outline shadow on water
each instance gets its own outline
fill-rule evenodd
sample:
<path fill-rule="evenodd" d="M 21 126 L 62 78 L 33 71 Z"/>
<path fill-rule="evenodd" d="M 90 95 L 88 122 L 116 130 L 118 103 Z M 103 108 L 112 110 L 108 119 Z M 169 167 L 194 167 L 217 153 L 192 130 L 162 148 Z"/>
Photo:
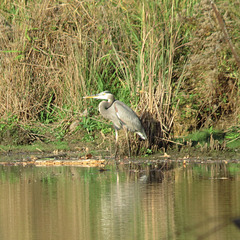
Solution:
<path fill-rule="evenodd" d="M 166 172 L 174 169 L 175 163 L 162 162 L 158 163 L 144 163 L 146 164 L 135 162 L 130 162 L 132 163 L 126 165 L 121 168 L 123 169 L 120 168 L 121 171 L 125 171 L 129 176 L 133 176 L 133 178 L 135 178 L 139 179 L 140 182 L 148 183 L 157 182 L 161 183 L 164 177 L 164 173 L 166 173 Z"/>
<path fill-rule="evenodd" d="M 108 171 L 101 172 L 96 168 L 62 167 L 26 167 L 0 166 L 0 239 L 34 239 L 122 239 L 234 239 L 238 239 L 240 235 L 239 227 L 240 203 L 240 165 L 236 163 L 218 163 L 208 164 L 173 162 L 161 162 L 144 163 L 132 162 L 128 164 L 120 165 L 118 171 L 112 165 Z"/>
<path fill-rule="evenodd" d="M 235 163 L 227 165 L 225 162 L 209 164 L 191 164 L 187 167 L 185 164 L 174 162 L 168 162 L 162 161 L 157 163 L 144 165 L 137 162 L 129 164 L 127 167 L 125 165 L 123 169 L 128 171 L 128 174 L 138 178 L 139 182 L 150 184 L 155 183 L 162 183 L 166 177 L 169 181 L 175 180 L 175 175 L 172 173 L 175 172 L 176 168 L 181 169 L 188 175 L 190 175 L 190 179 L 193 178 L 197 178 L 202 180 L 221 181 L 219 182 L 228 180 L 232 181 L 239 180 L 239 176 L 240 175 L 236 176 L 236 172 L 240 172 L 240 165 Z M 240 219 L 234 212 L 233 216 L 232 214 L 222 215 L 218 214 L 211 217 L 206 217 L 203 221 L 199 221 L 195 224 L 190 223 L 190 224 L 180 230 L 176 231 L 173 235 L 178 238 L 182 239 L 181 236 L 187 233 L 194 232 L 204 227 L 204 231 L 196 235 L 194 239 L 210 239 L 213 235 L 213 239 L 215 239 L 214 235 L 225 228 L 233 223 L 240 229 Z M 205 226 L 205 224 L 212 225 L 208 230 Z M 229 239 L 232 239 L 230 235 L 229 234 Z M 239 209 L 237 210 L 238 214 L 239 214 Z"/>

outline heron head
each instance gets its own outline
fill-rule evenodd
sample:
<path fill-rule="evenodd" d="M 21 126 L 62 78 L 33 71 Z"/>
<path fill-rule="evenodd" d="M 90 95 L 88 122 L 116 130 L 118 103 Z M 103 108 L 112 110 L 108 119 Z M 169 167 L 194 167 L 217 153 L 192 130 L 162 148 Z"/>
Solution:
<path fill-rule="evenodd" d="M 107 91 L 104 91 L 95 95 L 93 95 L 82 97 L 84 98 L 88 98 L 103 99 L 108 100 L 114 98 L 113 94 L 111 92 Z"/>

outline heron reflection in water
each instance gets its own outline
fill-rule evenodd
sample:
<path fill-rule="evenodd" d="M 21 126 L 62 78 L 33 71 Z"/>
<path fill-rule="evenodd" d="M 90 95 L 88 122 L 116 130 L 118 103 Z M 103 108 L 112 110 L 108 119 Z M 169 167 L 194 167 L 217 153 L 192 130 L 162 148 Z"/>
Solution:
<path fill-rule="evenodd" d="M 101 101 L 99 105 L 99 111 L 102 116 L 112 121 L 115 131 L 116 141 L 115 158 L 116 158 L 118 150 L 118 130 L 123 129 L 125 130 L 128 143 L 129 157 L 131 152 L 130 147 L 128 136 L 128 131 L 134 132 L 138 134 L 141 138 L 141 139 L 146 140 L 147 136 L 138 116 L 136 114 L 132 109 L 122 102 L 118 100 L 115 100 L 115 98 L 113 94 L 108 91 L 105 91 L 98 94 L 89 96 L 85 96 L 84 98 L 88 98 L 103 99 L 108 101 Z"/>

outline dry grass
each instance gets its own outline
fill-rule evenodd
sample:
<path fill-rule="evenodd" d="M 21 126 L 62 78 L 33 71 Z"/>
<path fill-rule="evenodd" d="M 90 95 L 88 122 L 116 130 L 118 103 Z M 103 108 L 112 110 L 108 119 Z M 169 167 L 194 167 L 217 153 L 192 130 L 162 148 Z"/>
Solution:
<path fill-rule="evenodd" d="M 185 69 L 184 78 L 181 87 L 181 92 L 179 96 L 181 100 L 180 107 L 176 121 L 179 124 L 178 133 L 180 135 L 196 129 L 214 127 L 223 129 L 238 123 L 239 115 L 239 80 L 239 70 L 236 62 L 231 52 L 215 14 L 209 1 L 203 0 L 195 6 L 193 17 L 186 19 L 186 23 L 187 27 L 193 27 L 191 40 L 188 45 L 188 61 Z M 239 15 L 235 9 L 234 1 L 219 1 L 218 5 L 227 27 L 231 38 L 237 47 L 239 44 L 239 34 L 235 33 L 239 30 Z"/>
<path fill-rule="evenodd" d="M 205 22 L 186 25 L 192 19 L 196 20 L 199 16 L 192 17 L 193 8 L 197 1 L 141 1 L 87 1 L 65 0 L 59 2 L 47 0 L 39 1 L 35 0 L 29 1 L 16 0 L 0 3 L 0 28 L 1 32 L 0 41 L 1 48 L 0 85 L 0 117 L 7 118 L 10 114 L 16 116 L 23 121 L 36 120 L 43 120 L 55 109 L 67 109 L 70 114 L 83 112 L 87 107 L 86 102 L 82 100 L 82 96 L 104 90 L 110 90 L 121 100 L 132 106 L 141 117 L 150 141 L 143 146 L 154 150 L 166 145 L 172 132 L 175 123 L 175 132 L 184 132 L 181 124 L 188 116 L 182 116 L 178 108 L 181 103 L 181 111 L 186 102 L 180 98 L 185 95 L 185 89 L 191 95 L 197 94 L 208 98 L 201 106 L 198 101 L 199 112 L 209 104 L 219 104 L 214 102 L 216 92 L 214 83 L 221 85 L 219 75 L 216 75 L 217 62 L 209 64 L 207 70 L 203 73 L 206 65 L 204 55 L 197 51 L 197 34 L 202 37 L 198 31 L 192 40 L 190 31 L 196 26 L 206 26 Z M 211 39 L 207 39 L 209 45 L 205 45 L 205 54 L 209 55 L 215 39 L 219 39 L 220 33 L 210 35 Z M 203 81 L 209 81 L 208 90 L 201 87 Z M 184 55 L 187 46 L 192 48 L 190 56 Z M 194 121 L 196 126 L 198 121 L 196 112 Z M 207 12 L 201 7 L 203 15 Z M 138 152 L 143 144 L 136 148 Z M 195 111 L 191 105 L 191 112 Z M 188 57 L 189 63 L 185 64 Z M 232 87 L 229 91 L 234 92 Z M 176 123 L 176 118 L 180 123 Z"/>

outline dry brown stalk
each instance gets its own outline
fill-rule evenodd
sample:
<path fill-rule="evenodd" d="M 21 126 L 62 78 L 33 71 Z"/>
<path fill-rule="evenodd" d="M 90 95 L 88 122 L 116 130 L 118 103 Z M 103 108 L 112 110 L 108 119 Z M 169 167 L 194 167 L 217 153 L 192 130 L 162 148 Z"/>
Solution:
<path fill-rule="evenodd" d="M 210 0 L 212 1 L 210 1 L 215 14 L 218 21 L 219 25 L 221 28 L 226 40 L 228 43 L 232 53 L 235 59 L 239 69 L 240 69 L 240 58 L 237 53 L 230 37 L 227 30 L 226 25 L 216 5 L 214 2 L 215 1 Z"/>

